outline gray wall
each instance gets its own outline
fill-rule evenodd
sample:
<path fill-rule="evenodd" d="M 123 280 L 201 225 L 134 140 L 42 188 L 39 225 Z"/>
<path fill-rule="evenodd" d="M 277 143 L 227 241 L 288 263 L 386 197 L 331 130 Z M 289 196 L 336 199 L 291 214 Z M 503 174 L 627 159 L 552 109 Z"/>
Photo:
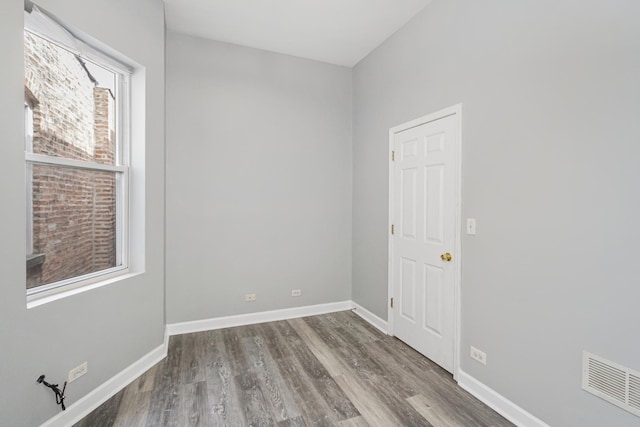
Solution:
<path fill-rule="evenodd" d="M 171 323 L 345 300 L 350 299 L 351 265 L 351 69 L 228 44 L 168 33 L 167 44 L 167 322 Z M 257 293 L 257 301 L 247 304 L 243 298 L 245 293 Z M 302 289 L 302 297 L 291 298 L 291 289 Z"/>
<path fill-rule="evenodd" d="M 435 0 L 421 14 L 359 64 L 353 71 L 353 107 L 351 101 L 351 70 L 230 45 L 170 34 L 167 47 L 167 319 L 168 323 L 350 299 L 386 318 L 388 128 L 455 103 L 463 102 L 463 217 L 478 218 L 478 236 L 463 236 L 462 369 L 548 423 L 559 426 L 638 425 L 638 419 L 580 390 L 581 354 L 583 348 L 639 370 L 640 346 L 637 336 L 640 265 L 636 261 L 640 229 L 632 225 L 640 213 L 638 193 L 640 141 L 640 4 L 631 0 L 596 2 Z M 145 66 L 146 134 L 146 170 L 136 170 L 134 178 L 146 180 L 146 194 L 135 194 L 134 202 L 145 219 L 145 239 L 133 251 L 144 256 L 144 275 L 27 310 L 24 291 L 24 185 L 24 168 L 22 112 L 22 1 L 0 2 L 0 111 L 3 219 L 0 223 L 0 267 L 3 271 L 0 328 L 2 347 L 0 425 L 35 425 L 58 413 L 49 390 L 33 383 L 40 373 L 61 382 L 69 369 L 88 359 L 90 372 L 68 387 L 70 404 L 160 344 L 163 331 L 164 36 L 162 4 L 154 0 L 40 1 L 43 7 Z M 469 344 L 488 352 L 486 368 L 467 358 Z M 257 292 L 258 300 L 251 304 L 241 301 L 247 292 Z M 292 287 L 304 290 L 300 299 L 289 297 Z M 353 159 L 351 153 L 351 116 L 353 121 Z"/>
<path fill-rule="evenodd" d="M 162 2 L 155 0 L 132 1 L 125 0 L 65 1 L 41 0 L 41 6 L 69 25 L 88 33 L 142 65 L 146 75 L 146 88 L 136 94 L 146 96 L 147 112 L 135 125 L 137 129 L 146 129 L 146 154 L 143 144 L 136 144 L 134 156 L 145 158 L 145 168 L 133 170 L 134 179 L 146 181 L 146 194 L 133 194 L 135 213 L 144 216 L 145 232 L 134 231 L 142 240 L 135 248 L 136 270 L 145 272 L 133 278 L 30 309 L 26 309 L 25 286 L 25 210 L 23 124 L 23 1 L 0 1 L 0 114 L 2 174 L 0 193 L 3 205 L 0 226 L 0 269 L 2 273 L 2 296 L 0 300 L 0 340 L 2 344 L 0 370 L 2 389 L 0 401 L 0 426 L 36 426 L 59 412 L 50 390 L 35 383 L 36 378 L 44 372 L 50 381 L 62 383 L 70 369 L 85 361 L 89 361 L 89 373 L 67 387 L 68 406 L 162 343 L 164 327 L 163 308 L 164 188 L 164 20 Z"/>
<path fill-rule="evenodd" d="M 640 419 L 580 390 L 582 349 L 588 350 L 640 371 L 639 311 L 636 304 L 640 299 L 639 228 L 634 225 L 640 215 L 639 185 L 640 179 L 640 3 L 631 0 L 595 1 L 528 1 L 495 0 L 490 2 L 434 0 L 424 11 L 354 68 L 353 299 L 386 319 L 387 261 L 388 128 L 456 103 L 463 102 L 463 216 L 478 219 L 478 236 L 463 236 L 462 297 L 462 369 L 544 421 L 557 426 L 640 425 Z M 470 344 L 488 353 L 486 368 L 468 358 Z"/>

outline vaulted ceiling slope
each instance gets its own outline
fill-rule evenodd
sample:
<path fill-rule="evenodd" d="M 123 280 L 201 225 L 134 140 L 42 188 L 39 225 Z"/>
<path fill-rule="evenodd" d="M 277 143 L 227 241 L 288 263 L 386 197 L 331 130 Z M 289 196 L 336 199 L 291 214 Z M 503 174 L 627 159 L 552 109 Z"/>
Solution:
<path fill-rule="evenodd" d="M 167 28 L 174 32 L 261 49 L 348 67 L 352 67 L 423 9 L 432 0 L 165 0 Z"/>

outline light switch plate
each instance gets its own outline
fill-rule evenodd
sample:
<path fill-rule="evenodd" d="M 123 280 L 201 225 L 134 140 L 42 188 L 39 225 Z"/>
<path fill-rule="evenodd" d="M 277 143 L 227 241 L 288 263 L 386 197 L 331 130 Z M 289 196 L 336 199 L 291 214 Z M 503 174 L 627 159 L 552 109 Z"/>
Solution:
<path fill-rule="evenodd" d="M 468 235 L 476 235 L 476 219 L 474 218 L 467 218 L 466 231 Z"/>

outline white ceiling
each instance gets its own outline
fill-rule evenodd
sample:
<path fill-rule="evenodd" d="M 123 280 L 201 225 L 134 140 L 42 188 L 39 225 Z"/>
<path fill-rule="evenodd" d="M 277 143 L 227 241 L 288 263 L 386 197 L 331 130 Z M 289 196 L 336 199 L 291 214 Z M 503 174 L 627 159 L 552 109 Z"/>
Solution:
<path fill-rule="evenodd" d="M 431 0 L 165 0 L 167 29 L 176 32 L 276 52 L 345 66 L 352 67 L 407 22 L 428 4 Z"/>

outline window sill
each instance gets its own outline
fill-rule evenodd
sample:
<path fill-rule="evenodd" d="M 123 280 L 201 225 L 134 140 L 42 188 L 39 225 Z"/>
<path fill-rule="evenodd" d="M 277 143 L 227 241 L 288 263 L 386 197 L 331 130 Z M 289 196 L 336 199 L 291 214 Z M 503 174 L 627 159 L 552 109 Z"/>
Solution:
<path fill-rule="evenodd" d="M 127 268 L 117 272 L 94 279 L 90 282 L 85 281 L 81 281 L 73 285 L 66 286 L 48 291 L 27 296 L 27 309 L 33 308 L 68 297 L 79 294 L 108 285 L 132 278 L 143 273 L 140 272 L 130 272 Z"/>
<path fill-rule="evenodd" d="M 30 269 L 43 264 L 45 260 L 45 254 L 31 254 L 33 255 L 28 255 L 26 258 L 26 269 Z"/>

